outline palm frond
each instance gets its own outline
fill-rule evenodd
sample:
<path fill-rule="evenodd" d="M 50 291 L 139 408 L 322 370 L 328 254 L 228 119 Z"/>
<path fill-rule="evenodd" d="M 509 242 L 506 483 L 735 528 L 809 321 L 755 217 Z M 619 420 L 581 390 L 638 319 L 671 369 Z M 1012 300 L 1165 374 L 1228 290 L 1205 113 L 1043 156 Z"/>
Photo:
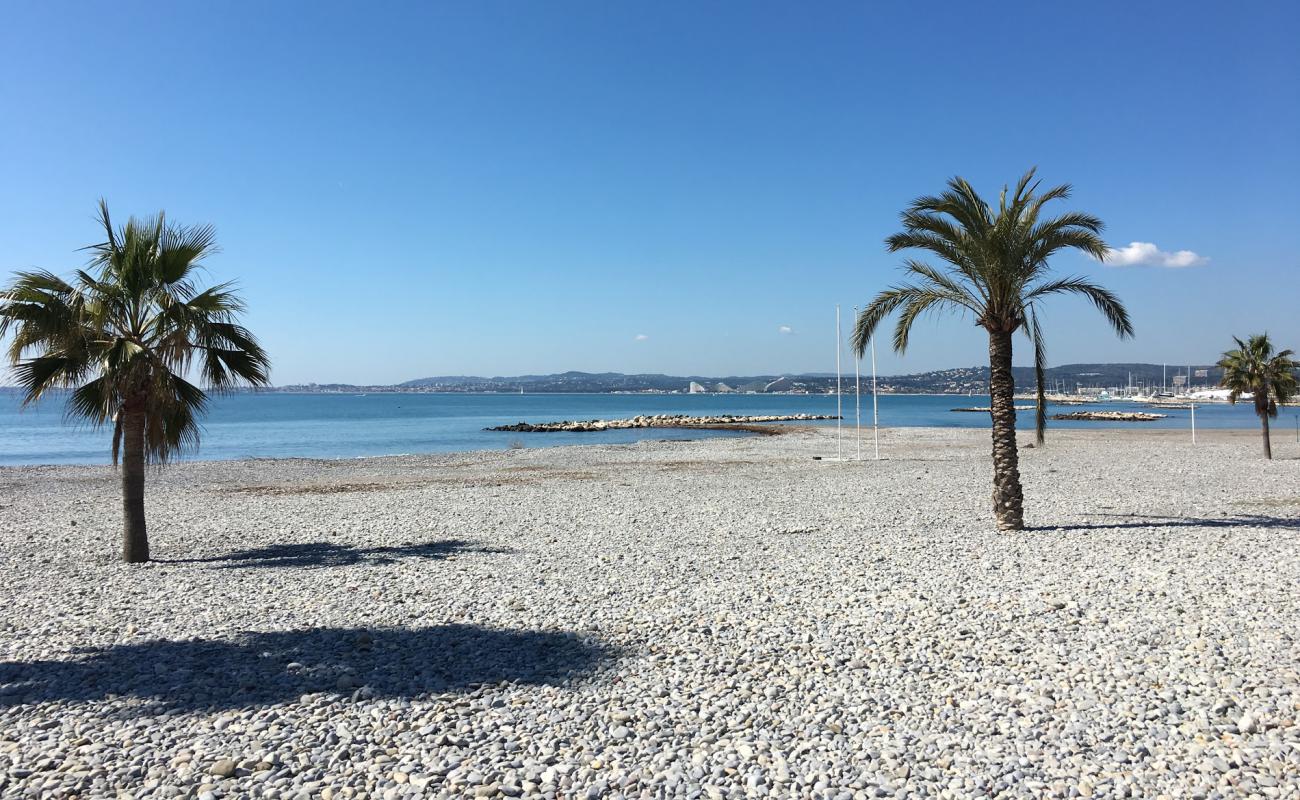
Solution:
<path fill-rule="evenodd" d="M 1033 229 L 1037 224 L 1043 208 L 1046 204 L 1055 200 L 1066 199 L 1070 196 L 1072 189 L 1069 184 L 1058 185 L 1040 194 L 1036 190 L 1039 183 L 1035 182 L 1029 196 L 1022 199 L 1021 204 L 1021 209 L 1018 215 L 1019 224 L 1026 229 Z"/>
<path fill-rule="evenodd" d="M 1081 295 L 1090 301 L 1102 314 L 1120 338 L 1131 338 L 1134 334 L 1134 329 L 1126 308 L 1114 293 L 1105 288 L 1079 277 L 1068 277 L 1036 285 L 1024 294 L 1025 305 L 1034 303 L 1051 294 L 1072 293 Z"/>
<path fill-rule="evenodd" d="M 97 427 L 112 419 L 120 407 L 120 399 L 115 392 L 112 382 L 107 377 L 98 377 L 75 389 L 70 396 L 66 412 L 68 416 L 84 419 Z"/>
<path fill-rule="evenodd" d="M 900 354 L 905 353 L 909 343 L 911 329 L 916 320 L 925 313 L 935 311 L 945 307 L 959 310 L 965 307 L 963 300 L 937 288 L 925 288 L 906 302 L 896 324 L 893 339 L 893 349 Z"/>
<path fill-rule="evenodd" d="M 855 357 L 861 358 L 881 321 L 895 310 L 903 305 L 919 291 L 915 286 L 895 286 L 881 292 L 859 313 L 854 325 L 850 341 Z"/>
<path fill-rule="evenodd" d="M 196 417 L 207 408 L 208 397 L 201 389 L 175 374 L 161 369 L 156 375 L 154 385 L 148 396 L 146 408 L 145 441 L 147 457 L 151 463 L 164 463 L 178 454 L 197 449 L 201 437 Z"/>
<path fill-rule="evenodd" d="M 972 312 L 978 319 L 984 305 L 983 299 L 976 296 L 975 292 L 982 291 L 978 286 L 967 286 L 923 262 L 908 258 L 903 264 L 906 270 L 920 277 L 927 283 L 940 290 L 953 302 Z"/>
<path fill-rule="evenodd" d="M 164 284 L 176 284 L 184 280 L 196 268 L 201 266 L 203 259 L 216 253 L 218 249 L 215 240 L 215 230 L 210 224 L 190 227 L 174 227 L 166 229 L 160 237 L 156 264 L 158 280 Z"/>
<path fill-rule="evenodd" d="M 1110 248 L 1097 232 L 1086 226 L 1059 224 L 1059 218 L 1038 224 L 1030 234 L 1030 242 L 1025 255 L 1026 262 L 1034 267 L 1044 265 L 1050 257 L 1063 250 L 1074 249 L 1084 252 L 1100 261 L 1104 260 Z M 1101 221 L 1095 220 L 1099 226 Z"/>
<path fill-rule="evenodd" d="M 51 390 L 75 387 L 86 376 L 90 369 L 90 365 L 86 360 L 75 355 L 59 354 L 51 354 L 21 361 L 12 365 L 12 371 L 19 387 L 24 390 L 23 405 L 29 405 L 34 403 Z"/>

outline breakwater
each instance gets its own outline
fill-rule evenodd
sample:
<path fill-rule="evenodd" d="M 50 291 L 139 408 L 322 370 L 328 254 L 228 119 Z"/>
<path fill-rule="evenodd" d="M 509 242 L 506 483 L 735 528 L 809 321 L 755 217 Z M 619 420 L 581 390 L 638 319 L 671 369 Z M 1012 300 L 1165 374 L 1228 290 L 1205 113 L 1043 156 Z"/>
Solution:
<path fill-rule="evenodd" d="M 781 422 L 835 420 L 837 416 L 800 413 L 788 415 L 708 415 L 704 416 L 682 415 L 644 415 L 623 419 L 568 420 L 555 422 L 535 423 L 522 422 L 484 428 L 488 431 L 509 432 L 593 432 L 613 430 L 643 428 L 679 428 L 725 426 L 737 426 Z"/>
<path fill-rule="evenodd" d="M 1135 422 L 1156 421 L 1164 418 L 1168 415 L 1139 412 L 1103 411 L 1081 411 L 1051 415 L 1051 419 L 1066 421 L 1096 421 L 1119 422 Z"/>

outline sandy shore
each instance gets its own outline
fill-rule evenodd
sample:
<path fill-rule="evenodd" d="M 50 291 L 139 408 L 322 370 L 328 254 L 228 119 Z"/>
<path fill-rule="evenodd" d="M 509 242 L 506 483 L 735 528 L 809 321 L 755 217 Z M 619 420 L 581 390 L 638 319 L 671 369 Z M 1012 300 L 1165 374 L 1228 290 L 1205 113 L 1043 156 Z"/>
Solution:
<path fill-rule="evenodd" d="M 1052 431 L 1047 447 L 1022 451 L 1029 532 L 1003 535 L 991 530 L 987 432 L 901 428 L 884 433 L 882 462 L 835 463 L 832 431 L 807 429 L 785 436 L 355 460 L 185 463 L 149 475 L 148 509 L 155 563 L 135 568 L 116 563 L 120 507 L 115 474 L 105 467 L 0 468 L 0 793 L 7 796 L 264 797 L 1125 797 L 1295 797 L 1300 767 L 1300 444 L 1278 434 L 1273 463 L 1263 461 L 1256 432 L 1204 432 L 1194 448 L 1183 431 Z"/>

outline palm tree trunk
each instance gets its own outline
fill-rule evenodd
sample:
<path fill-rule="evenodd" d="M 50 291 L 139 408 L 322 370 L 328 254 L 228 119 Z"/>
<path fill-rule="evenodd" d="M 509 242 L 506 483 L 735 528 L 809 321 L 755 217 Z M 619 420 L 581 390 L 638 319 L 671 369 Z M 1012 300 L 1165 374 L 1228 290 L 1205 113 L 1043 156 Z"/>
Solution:
<path fill-rule="evenodd" d="M 123 560 L 128 563 L 140 563 L 149 561 L 149 548 L 147 539 L 144 502 L 145 466 L 145 413 L 141 410 L 123 410 L 123 460 L 122 481 L 124 525 Z"/>
<path fill-rule="evenodd" d="M 993 494 L 994 514 L 998 528 L 1002 530 L 1023 530 L 1023 494 L 1019 475 L 1014 400 L 1014 378 L 1012 372 L 1012 333 L 989 331 L 991 413 L 994 472 L 994 490 Z"/>
<path fill-rule="evenodd" d="M 1272 460 L 1269 422 L 1268 413 L 1260 415 L 1262 423 L 1263 448 L 1266 459 Z"/>

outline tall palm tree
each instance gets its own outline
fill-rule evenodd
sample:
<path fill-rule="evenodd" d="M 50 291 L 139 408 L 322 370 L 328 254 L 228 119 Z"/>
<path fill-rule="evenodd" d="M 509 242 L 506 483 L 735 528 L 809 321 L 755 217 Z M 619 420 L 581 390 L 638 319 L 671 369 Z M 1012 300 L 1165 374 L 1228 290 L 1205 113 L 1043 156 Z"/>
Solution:
<path fill-rule="evenodd" d="M 1237 348 L 1224 353 L 1217 365 L 1225 371 L 1220 385 L 1230 390 L 1229 401 L 1234 404 L 1246 393 L 1252 394 L 1255 410 L 1261 421 L 1265 458 L 1272 459 L 1269 426 L 1269 419 L 1277 417 L 1279 404 L 1285 404 L 1297 395 L 1296 369 L 1300 369 L 1300 363 L 1293 359 L 1294 351 L 1288 349 L 1275 353 L 1273 345 L 1266 333 L 1250 336 L 1246 342 L 1234 337 Z"/>
<path fill-rule="evenodd" d="M 20 272 L 0 297 L 0 336 L 13 332 L 7 355 L 28 405 L 55 389 L 72 389 L 66 413 L 89 421 L 96 427 L 113 422 L 112 459 L 115 466 L 121 453 L 124 523 L 123 560 L 134 563 L 149 560 L 144 509 L 145 462 L 162 463 L 183 450 L 197 447 L 199 440 L 198 416 L 207 405 L 208 394 L 185 378 L 194 373 L 213 390 L 221 391 L 240 384 L 263 385 L 269 381 L 269 359 L 252 334 L 237 321 L 245 306 L 228 283 L 201 290 L 193 282 L 204 258 L 217 251 L 212 226 L 185 227 L 168 224 L 162 213 L 147 219 L 132 219 L 116 230 L 101 199 L 98 216 L 107 240 L 87 248 L 92 256 L 87 270 L 78 270 L 71 283 L 47 271 Z"/>
<path fill-rule="evenodd" d="M 1109 250 L 1100 236 L 1104 223 L 1092 215 L 1072 211 L 1055 217 L 1041 216 L 1045 203 L 1069 197 L 1070 187 L 1064 184 L 1039 193 L 1033 168 L 1022 177 L 1009 197 L 1004 186 L 996 209 L 986 202 L 964 178 L 951 178 L 943 194 L 918 198 L 901 215 L 903 230 L 885 240 L 890 253 L 912 248 L 926 250 L 945 262 L 942 270 L 915 258 L 904 261 L 904 271 L 914 282 L 898 284 L 880 293 L 857 317 L 851 342 L 860 358 L 882 320 L 896 310 L 902 309 L 892 338 L 895 351 L 905 353 L 912 325 L 923 313 L 941 310 L 970 315 L 988 334 L 994 477 L 993 507 L 998 528 L 1009 531 L 1023 529 L 1023 493 L 1019 476 L 1012 366 L 1013 334 L 1023 330 L 1033 347 L 1037 387 L 1036 436 L 1042 443 L 1046 424 L 1044 373 L 1046 353 L 1038 312 L 1040 303 L 1049 296 L 1064 293 L 1080 294 L 1095 305 L 1121 338 L 1132 336 L 1133 330 L 1126 309 L 1112 292 L 1080 277 L 1050 278 L 1049 257 L 1064 249 L 1075 248 L 1102 260 Z"/>

